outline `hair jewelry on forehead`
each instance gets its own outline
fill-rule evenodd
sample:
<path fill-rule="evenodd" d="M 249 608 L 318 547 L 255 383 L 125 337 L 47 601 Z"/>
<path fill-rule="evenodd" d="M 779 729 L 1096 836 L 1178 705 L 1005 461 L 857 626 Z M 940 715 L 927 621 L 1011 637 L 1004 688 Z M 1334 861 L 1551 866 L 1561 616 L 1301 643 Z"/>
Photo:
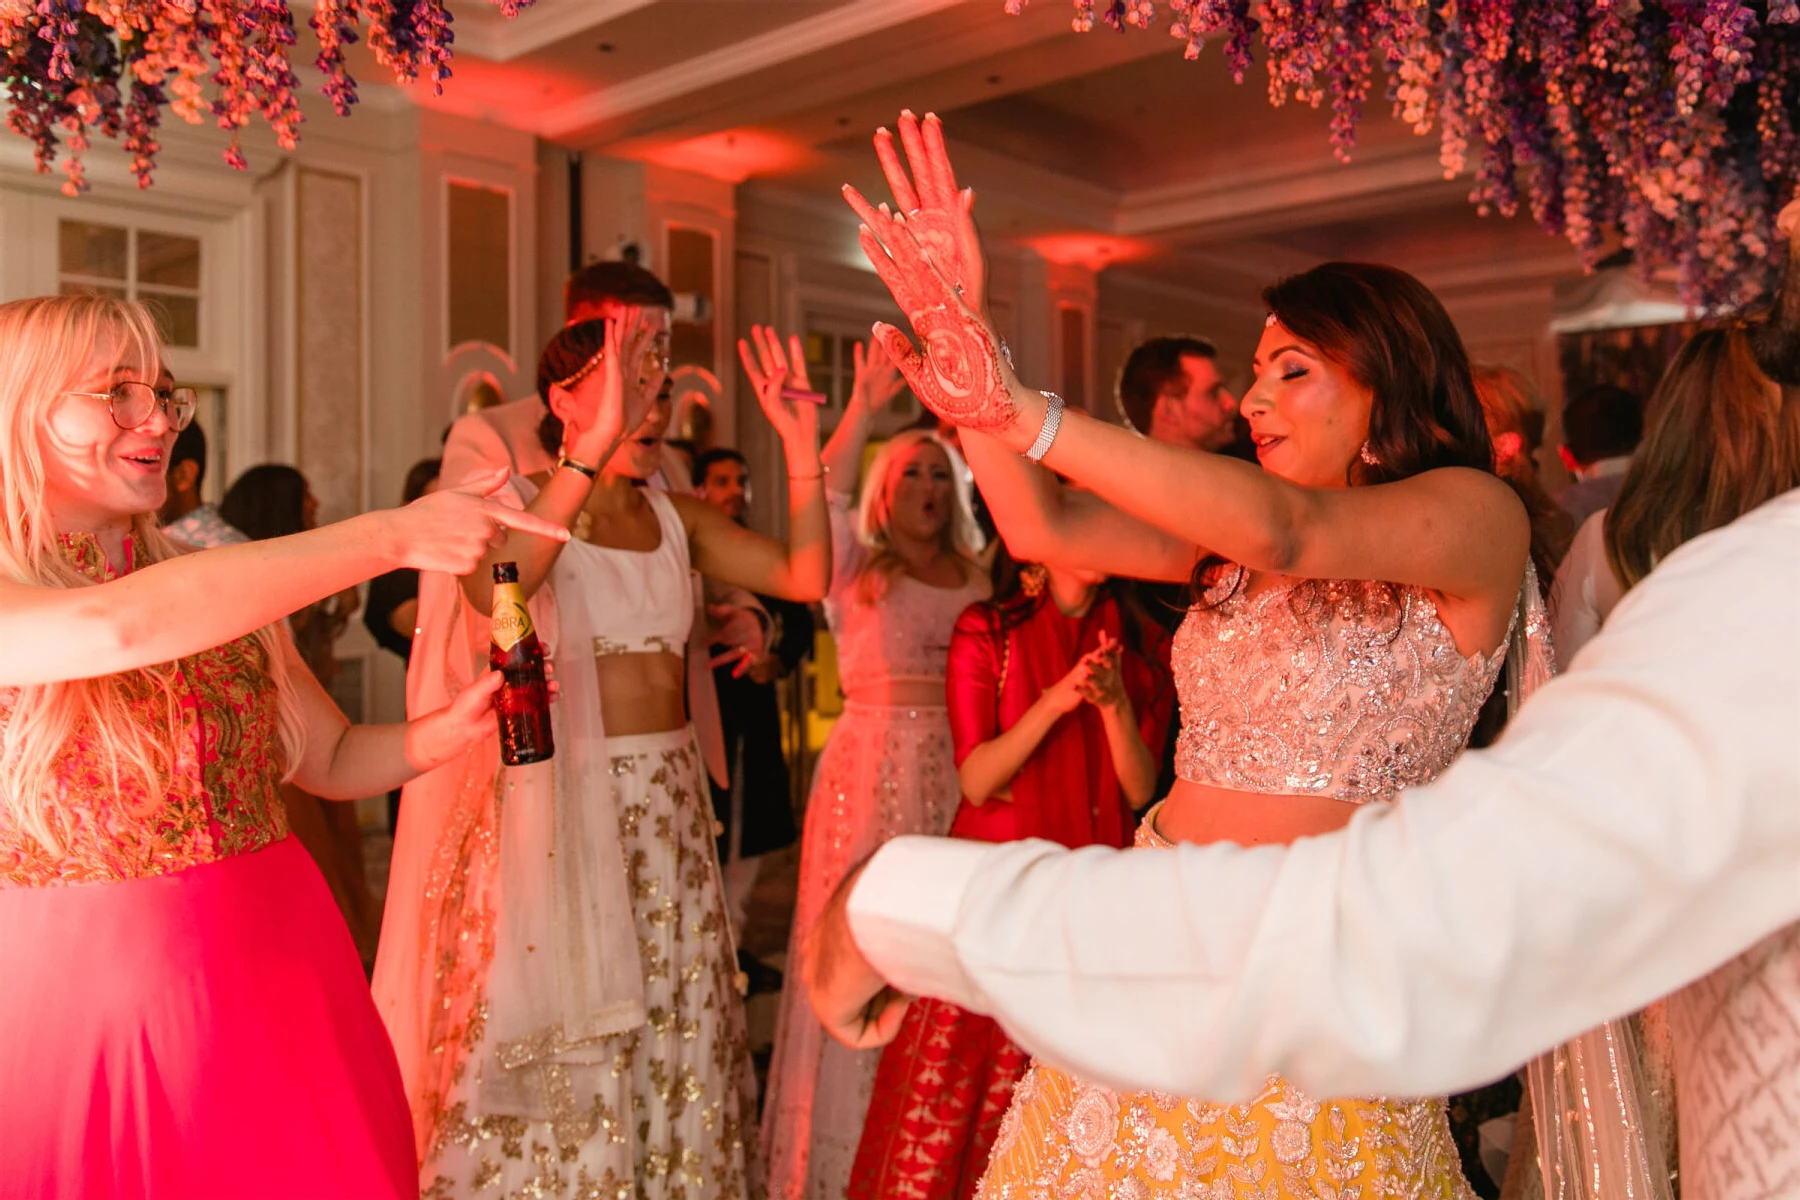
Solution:
<path fill-rule="evenodd" d="M 600 365 L 604 359 L 605 353 L 603 348 L 594 353 L 580 368 L 570 375 L 553 385 L 564 390 L 571 390 L 578 383 Z"/>

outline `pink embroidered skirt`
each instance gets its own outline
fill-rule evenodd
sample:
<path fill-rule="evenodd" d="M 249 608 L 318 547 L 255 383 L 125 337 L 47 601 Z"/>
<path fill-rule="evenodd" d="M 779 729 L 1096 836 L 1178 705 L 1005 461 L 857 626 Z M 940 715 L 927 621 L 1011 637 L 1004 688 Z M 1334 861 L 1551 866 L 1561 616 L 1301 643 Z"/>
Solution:
<path fill-rule="evenodd" d="M 259 851 L 153 878 L 119 883 L 0 889 L 0 1197 L 167 1200 L 415 1197 L 418 1189 L 411 1125 L 394 1054 L 370 997 L 350 936 L 317 869 L 291 836 Z"/>

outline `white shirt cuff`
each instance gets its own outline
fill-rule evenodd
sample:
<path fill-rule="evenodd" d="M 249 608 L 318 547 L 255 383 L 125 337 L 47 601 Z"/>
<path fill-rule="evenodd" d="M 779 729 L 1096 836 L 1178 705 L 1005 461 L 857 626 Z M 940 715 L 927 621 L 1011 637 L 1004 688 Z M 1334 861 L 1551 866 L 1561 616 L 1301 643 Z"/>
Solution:
<path fill-rule="evenodd" d="M 862 954 L 891 985 L 908 994 L 938 997 L 974 1011 L 982 1011 L 976 986 L 963 969 L 954 942 L 954 933 L 965 890 L 992 846 L 982 842 L 911 836 L 892 839 L 875 855 L 859 877 L 846 906 L 852 935 Z"/>

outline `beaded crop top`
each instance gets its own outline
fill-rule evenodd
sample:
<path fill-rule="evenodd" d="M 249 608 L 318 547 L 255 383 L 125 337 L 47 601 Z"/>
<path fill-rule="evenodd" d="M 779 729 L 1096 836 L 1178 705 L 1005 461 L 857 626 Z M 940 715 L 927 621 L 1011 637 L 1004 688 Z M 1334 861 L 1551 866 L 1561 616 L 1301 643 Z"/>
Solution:
<path fill-rule="evenodd" d="M 123 674 L 130 712 L 170 747 L 172 769 L 162 795 L 148 795 L 137 771 L 122 767 L 115 776 L 91 726 L 79 726 L 57 755 L 56 772 L 60 793 L 47 805 L 49 821 L 63 848 L 55 854 L 20 829 L 0 806 L 0 887 L 116 882 L 171 874 L 196 865 L 255 851 L 285 837 L 289 828 L 278 791 L 281 775 L 276 692 L 260 640 L 250 635 L 160 667 Z M 89 535 L 65 536 L 63 550 L 76 567 L 99 581 L 112 577 L 97 541 Z M 20 691 L 0 688 L 0 728 L 13 717 Z M 142 560 L 142 546 L 133 539 L 133 560 Z"/>
<path fill-rule="evenodd" d="M 1179 778 L 1200 784 L 1260 793 L 1317 795 L 1356 803 L 1392 799 L 1400 790 L 1430 781 L 1460 752 L 1506 658 L 1504 642 L 1494 653 L 1463 657 L 1426 591 L 1369 581 L 1299 581 L 1245 596 L 1236 589 L 1242 571 L 1231 572 L 1192 609 L 1175 635 L 1171 658 L 1182 718 L 1174 765 Z"/>

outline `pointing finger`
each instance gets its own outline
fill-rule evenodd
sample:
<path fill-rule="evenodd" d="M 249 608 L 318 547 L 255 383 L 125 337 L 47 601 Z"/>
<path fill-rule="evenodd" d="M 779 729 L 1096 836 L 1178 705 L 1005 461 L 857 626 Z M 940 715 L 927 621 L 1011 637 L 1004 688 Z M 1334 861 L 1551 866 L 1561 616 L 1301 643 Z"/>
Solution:
<path fill-rule="evenodd" d="M 484 512 L 496 524 L 513 531 L 539 536 L 562 542 L 570 540 L 570 532 L 565 526 L 530 513 L 487 500 L 483 506 Z"/>

